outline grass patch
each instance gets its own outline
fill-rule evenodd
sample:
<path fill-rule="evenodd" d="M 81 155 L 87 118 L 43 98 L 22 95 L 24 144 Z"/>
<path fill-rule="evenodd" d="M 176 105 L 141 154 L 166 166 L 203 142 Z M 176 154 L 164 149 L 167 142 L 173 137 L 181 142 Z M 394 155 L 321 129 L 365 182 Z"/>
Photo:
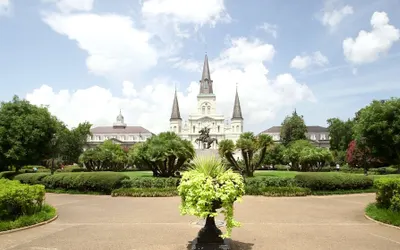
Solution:
<path fill-rule="evenodd" d="M 371 203 L 366 207 L 365 211 L 366 213 L 369 217 L 381 222 L 389 224 L 396 226 L 400 226 L 400 212 L 395 212 L 389 209 L 382 208 L 378 208 L 375 203 Z"/>
<path fill-rule="evenodd" d="M 82 191 L 66 189 L 46 189 L 46 193 L 66 194 L 80 194 L 97 195 L 105 195 L 104 193 L 91 191 Z"/>
<path fill-rule="evenodd" d="M 137 197 L 167 197 L 178 196 L 178 192 L 176 187 L 174 188 L 122 188 L 114 190 L 113 191 L 111 195 L 114 197 L 120 196 Z"/>
<path fill-rule="evenodd" d="M 146 177 L 153 177 L 153 175 L 152 171 L 128 171 L 126 172 L 120 172 L 122 173 L 129 177 L 129 178 Z"/>
<path fill-rule="evenodd" d="M 342 190 L 324 191 L 313 191 L 312 190 L 311 195 L 333 195 L 348 194 L 352 194 L 369 193 L 375 193 L 376 191 L 376 189 L 371 188 L 369 189 L 365 189 L 347 190 Z"/>
<path fill-rule="evenodd" d="M 293 171 L 285 171 L 267 170 L 256 170 L 254 174 L 255 177 L 286 177 L 293 178 L 298 174 L 301 172 Z"/>
<path fill-rule="evenodd" d="M 0 231 L 5 231 L 37 224 L 51 219 L 55 217 L 56 215 L 56 209 L 53 207 L 49 205 L 45 204 L 40 212 L 34 214 L 29 216 L 27 215 L 21 216 L 16 219 L 17 220 L 11 221 L 0 221 Z"/>

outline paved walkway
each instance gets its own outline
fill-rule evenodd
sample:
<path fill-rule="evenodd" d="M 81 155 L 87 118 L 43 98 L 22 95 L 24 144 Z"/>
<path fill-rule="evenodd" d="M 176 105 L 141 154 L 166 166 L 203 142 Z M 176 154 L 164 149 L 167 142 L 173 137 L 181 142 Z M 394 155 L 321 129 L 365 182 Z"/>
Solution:
<path fill-rule="evenodd" d="M 31 250 L 148 250 L 177 250 L 186 249 L 188 242 L 195 237 L 200 227 L 192 223 L 198 221 L 195 217 L 187 216 L 180 216 L 178 209 L 180 201 L 178 197 L 170 198 L 135 198 L 81 195 L 47 194 L 47 201 L 58 208 L 59 218 L 50 224 L 32 229 L 0 236 L 0 249 Z M 243 202 L 236 206 L 236 218 L 242 222 L 242 228 L 234 229 L 232 237 L 235 245 L 233 249 L 249 250 L 265 249 L 278 250 L 282 249 L 311 250 L 343 249 L 350 250 L 360 249 L 364 250 L 375 249 L 396 250 L 400 249 L 400 230 L 379 225 L 364 218 L 363 209 L 370 202 L 374 200 L 374 194 L 362 194 L 358 195 L 286 198 L 245 197 Z"/>

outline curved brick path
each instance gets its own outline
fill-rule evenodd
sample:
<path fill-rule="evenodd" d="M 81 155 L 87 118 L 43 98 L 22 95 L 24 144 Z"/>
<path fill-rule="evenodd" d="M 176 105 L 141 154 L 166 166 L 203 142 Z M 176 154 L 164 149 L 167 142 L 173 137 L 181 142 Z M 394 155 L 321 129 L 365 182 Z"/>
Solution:
<path fill-rule="evenodd" d="M 107 196 L 47 194 L 47 201 L 58 208 L 59 218 L 50 224 L 32 229 L 0 236 L 0 249 L 55 250 L 146 250 L 150 249 L 159 250 L 167 249 L 178 250 L 187 248 L 187 243 L 195 237 L 199 227 L 190 223 L 198 221 L 193 217 L 179 215 L 178 206 L 180 202 L 179 197 L 169 198 L 114 198 Z M 400 230 L 379 225 L 364 218 L 363 213 L 365 205 L 374 200 L 374 194 L 362 194 L 358 195 L 286 198 L 245 197 L 244 202 L 237 205 L 236 210 L 236 218 L 242 222 L 242 227 L 234 230 L 232 237 L 235 242 L 235 249 L 270 249 L 274 250 L 283 249 L 303 249 L 307 250 L 316 249 L 360 249 L 364 250 L 375 249 L 396 250 L 400 249 Z"/>

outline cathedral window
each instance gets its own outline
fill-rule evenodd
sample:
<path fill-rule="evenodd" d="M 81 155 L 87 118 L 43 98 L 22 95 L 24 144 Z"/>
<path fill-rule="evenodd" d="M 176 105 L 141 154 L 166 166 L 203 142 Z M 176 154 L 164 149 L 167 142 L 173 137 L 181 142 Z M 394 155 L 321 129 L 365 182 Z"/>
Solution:
<path fill-rule="evenodd" d="M 205 107 L 203 105 L 202 110 L 202 114 L 205 114 Z"/>
<path fill-rule="evenodd" d="M 172 131 L 177 132 L 176 126 L 174 126 L 174 130 Z"/>
<path fill-rule="evenodd" d="M 218 128 L 218 134 L 220 131 L 220 126 L 218 124 L 217 130 Z"/>
<path fill-rule="evenodd" d="M 193 126 L 193 133 L 195 133 L 195 126 Z"/>
<path fill-rule="evenodd" d="M 236 128 L 236 132 L 240 132 L 239 127 L 239 125 L 237 125 Z"/>
<path fill-rule="evenodd" d="M 207 113 L 210 114 L 210 106 L 208 106 L 207 109 Z"/>

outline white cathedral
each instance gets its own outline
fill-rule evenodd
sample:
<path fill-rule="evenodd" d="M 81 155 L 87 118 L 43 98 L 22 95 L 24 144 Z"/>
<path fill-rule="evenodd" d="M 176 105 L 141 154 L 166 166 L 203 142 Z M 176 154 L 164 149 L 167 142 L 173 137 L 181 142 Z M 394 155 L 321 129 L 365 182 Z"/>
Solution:
<path fill-rule="evenodd" d="M 199 136 L 199 131 L 205 127 L 209 128 L 211 138 L 215 138 L 219 141 L 226 139 L 230 139 L 235 143 L 243 131 L 243 124 L 244 120 L 242 114 L 237 88 L 233 106 L 233 112 L 231 120 L 225 119 L 224 115 L 218 114 L 216 111 L 216 96 L 213 91 L 213 82 L 211 79 L 207 54 L 205 56 L 202 75 L 200 82 L 200 90 L 197 96 L 197 108 L 193 113 L 189 114 L 188 120 L 183 122 L 180 113 L 176 90 L 174 97 L 170 122 L 170 130 L 178 134 L 182 138 L 192 142 L 196 149 L 203 149 L 203 145 L 195 141 Z M 218 145 L 214 142 L 211 149 L 217 149 Z"/>

